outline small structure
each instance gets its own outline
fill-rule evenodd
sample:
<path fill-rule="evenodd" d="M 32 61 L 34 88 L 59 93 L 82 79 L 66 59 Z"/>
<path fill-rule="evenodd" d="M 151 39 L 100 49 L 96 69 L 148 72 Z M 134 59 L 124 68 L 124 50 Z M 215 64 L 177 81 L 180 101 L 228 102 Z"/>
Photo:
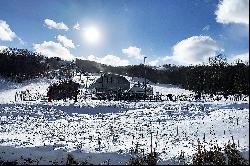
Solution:
<path fill-rule="evenodd" d="M 109 73 L 107 74 L 102 74 L 100 78 L 99 78 L 93 83 L 89 86 L 89 89 L 92 89 L 96 91 L 97 92 L 106 92 L 104 93 L 111 92 L 115 92 L 128 90 L 130 87 L 130 82 L 123 76 L 118 75 Z"/>
<path fill-rule="evenodd" d="M 134 86 L 128 90 L 128 93 L 131 94 L 135 94 L 139 96 L 141 96 L 145 94 L 145 85 L 141 84 L 139 82 L 136 84 L 134 84 Z M 146 96 L 148 96 L 153 95 L 153 87 L 149 86 L 151 85 L 146 85 Z"/>
<path fill-rule="evenodd" d="M 23 91 L 16 91 L 15 96 L 15 101 L 34 101 L 38 100 L 41 96 L 37 90 L 27 89 Z"/>

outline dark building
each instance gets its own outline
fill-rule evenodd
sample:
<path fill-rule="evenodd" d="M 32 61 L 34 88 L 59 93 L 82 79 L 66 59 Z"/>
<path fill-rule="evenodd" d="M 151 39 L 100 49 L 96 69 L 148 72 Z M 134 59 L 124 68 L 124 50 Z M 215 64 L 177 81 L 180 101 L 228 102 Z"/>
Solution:
<path fill-rule="evenodd" d="M 92 89 L 96 91 L 97 92 L 117 91 L 120 90 L 124 91 L 130 89 L 130 82 L 123 76 L 118 75 L 114 74 L 102 74 L 100 78 L 97 79 L 94 83 L 89 86 L 89 89 Z"/>

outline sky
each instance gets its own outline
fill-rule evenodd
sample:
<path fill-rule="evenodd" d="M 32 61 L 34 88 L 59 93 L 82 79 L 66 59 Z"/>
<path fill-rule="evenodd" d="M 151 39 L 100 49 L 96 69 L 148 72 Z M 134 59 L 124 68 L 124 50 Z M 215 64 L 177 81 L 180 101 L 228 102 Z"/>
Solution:
<path fill-rule="evenodd" d="M 0 50 L 7 47 L 24 48 L 32 51 L 37 52 L 49 57 L 59 57 L 63 59 L 70 60 L 77 58 L 90 60 L 109 65 L 118 66 L 132 65 L 144 63 L 144 57 L 146 57 L 146 64 L 156 66 L 165 64 L 186 65 L 191 65 L 207 63 L 209 58 L 221 53 L 225 55 L 230 63 L 239 58 L 245 61 L 249 61 L 249 0 L 45 0 L 41 1 L 27 0 L 0 0 Z"/>

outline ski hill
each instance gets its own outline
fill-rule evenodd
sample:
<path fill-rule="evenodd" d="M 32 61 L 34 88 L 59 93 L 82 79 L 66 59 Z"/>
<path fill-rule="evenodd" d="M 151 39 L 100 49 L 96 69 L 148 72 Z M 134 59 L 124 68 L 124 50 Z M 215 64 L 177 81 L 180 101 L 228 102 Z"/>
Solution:
<path fill-rule="evenodd" d="M 240 101 L 233 100 L 233 98 L 217 100 L 212 100 L 206 97 L 202 100 L 172 101 L 167 100 L 161 101 L 141 101 L 137 102 L 117 101 L 108 101 L 92 100 L 91 98 L 83 99 L 80 95 L 77 103 L 72 100 L 47 102 L 45 97 L 50 84 L 59 81 L 55 79 L 37 79 L 17 84 L 0 78 L 0 160 L 11 161 L 16 161 L 20 164 L 66 164 L 68 155 L 73 156 L 75 160 L 92 164 L 110 165 L 124 165 L 131 158 L 136 148 L 142 150 L 146 153 L 151 151 L 151 145 L 153 151 L 159 153 L 159 160 L 158 164 L 184 164 L 178 158 L 183 151 L 184 153 L 185 163 L 190 163 L 192 159 L 192 155 L 197 151 L 198 145 L 198 141 L 208 149 L 214 145 L 222 146 L 229 141 L 234 141 L 237 145 L 243 155 L 248 159 L 249 149 L 249 100 L 247 95 Z M 174 85 L 164 84 L 156 84 L 150 83 L 154 90 L 154 93 L 158 92 L 164 96 L 168 94 L 193 96 L 194 92 L 186 90 Z M 94 82 L 99 77 L 97 76 L 82 76 L 82 81 L 78 76 L 73 79 L 81 84 L 81 90 L 86 91 L 85 87 Z M 28 90 L 30 94 L 40 96 L 33 101 L 22 101 L 14 98 L 16 93 Z M 131 85 L 143 79 L 127 77 Z"/>

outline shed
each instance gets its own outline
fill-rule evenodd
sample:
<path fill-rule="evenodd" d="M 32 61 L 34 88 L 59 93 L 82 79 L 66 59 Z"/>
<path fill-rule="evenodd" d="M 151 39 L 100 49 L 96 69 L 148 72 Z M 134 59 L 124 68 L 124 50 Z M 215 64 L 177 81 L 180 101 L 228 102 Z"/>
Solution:
<path fill-rule="evenodd" d="M 131 87 L 128 91 L 128 93 L 133 94 L 144 95 L 145 93 L 145 85 L 141 84 L 137 83 L 139 84 L 134 84 L 133 87 Z M 153 86 L 152 88 L 149 84 L 147 85 L 146 86 L 146 95 L 153 95 Z"/>
<path fill-rule="evenodd" d="M 107 74 L 103 74 L 93 83 L 89 86 L 89 89 L 93 89 L 97 91 L 95 92 L 99 92 L 116 91 L 120 91 L 120 90 L 124 91 L 129 89 L 130 87 L 130 82 L 123 76 L 115 74 L 109 73 Z"/>

